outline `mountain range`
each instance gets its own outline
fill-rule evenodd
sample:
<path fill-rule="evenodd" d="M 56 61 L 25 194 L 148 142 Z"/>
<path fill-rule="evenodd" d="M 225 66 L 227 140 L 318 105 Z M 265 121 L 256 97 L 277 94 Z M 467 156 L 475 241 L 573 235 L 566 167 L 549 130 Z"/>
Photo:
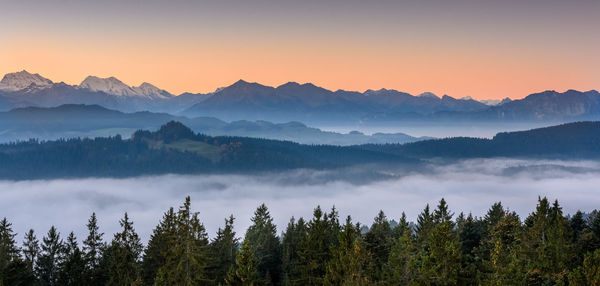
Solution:
<path fill-rule="evenodd" d="M 457 98 L 446 95 L 440 97 L 432 93 L 414 95 L 394 90 L 384 89 L 361 92 L 340 90 L 332 91 L 308 83 L 302 84 L 291 82 L 276 87 L 272 87 L 240 80 L 231 85 L 206 94 L 186 93 L 176 96 L 149 83 L 143 83 L 138 86 L 130 86 L 113 77 L 103 78 L 88 76 L 78 85 L 69 85 L 62 82 L 55 83 L 39 75 L 23 71 L 5 75 L 0 82 L 0 110 L 8 110 L 19 107 L 54 107 L 65 104 L 96 104 L 108 108 L 126 112 L 139 111 L 163 112 L 191 117 L 210 116 L 229 121 L 238 120 L 263 120 L 275 122 L 299 121 L 311 124 L 354 124 L 359 123 L 372 124 L 391 122 L 457 120 L 474 121 L 555 121 L 595 120 L 600 118 L 600 93 L 594 90 L 584 92 L 571 90 L 565 92 L 547 91 L 532 94 L 520 100 L 511 100 L 507 97 L 501 101 L 476 101 L 469 97 Z"/>
<path fill-rule="evenodd" d="M 378 133 L 367 135 L 357 131 L 346 133 L 323 131 L 317 128 L 309 127 L 299 122 L 274 123 L 266 121 L 250 121 L 244 120 L 227 122 L 211 117 L 198 117 L 190 118 L 183 116 L 176 116 L 165 113 L 155 113 L 146 111 L 129 113 L 108 109 L 97 105 L 66 104 L 54 108 L 32 107 L 18 108 L 5 112 L 0 112 L 0 142 L 10 142 L 27 140 L 32 138 L 40 140 L 54 140 L 62 138 L 85 137 L 91 138 L 119 135 L 128 137 L 136 131 L 142 129 L 155 130 L 169 121 L 180 121 L 196 132 L 208 135 L 217 136 L 225 135 L 286 140 L 306 144 L 351 145 L 373 143 L 405 143 L 428 139 L 432 137 L 421 137 L 417 138 L 403 133 Z"/>

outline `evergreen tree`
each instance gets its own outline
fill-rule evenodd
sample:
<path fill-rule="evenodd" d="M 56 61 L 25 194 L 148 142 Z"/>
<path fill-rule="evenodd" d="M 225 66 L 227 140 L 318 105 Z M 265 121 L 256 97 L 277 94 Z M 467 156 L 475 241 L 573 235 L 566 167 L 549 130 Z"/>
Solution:
<path fill-rule="evenodd" d="M 420 278 L 423 283 L 437 285 L 454 285 L 457 283 L 461 260 L 461 254 L 459 241 L 454 229 L 454 223 L 452 220 L 452 214 L 449 214 L 447 204 L 443 198 L 434 212 L 434 225 L 427 238 L 424 242 L 421 249 L 421 261 Z"/>
<path fill-rule="evenodd" d="M 154 229 L 144 253 L 142 265 L 142 274 L 141 274 L 144 285 L 153 285 L 159 269 L 165 265 L 170 250 L 174 249 L 174 245 L 177 228 L 177 218 L 173 208 L 171 207 L 164 215 L 158 226 Z"/>
<path fill-rule="evenodd" d="M 63 248 L 63 243 L 58 232 L 54 226 L 52 226 L 45 237 L 42 240 L 41 251 L 36 266 L 36 271 L 41 285 L 45 285 L 52 286 L 57 285 L 57 279 L 60 266 L 63 260 L 62 252 Z"/>
<path fill-rule="evenodd" d="M 305 285 L 322 285 L 326 269 L 325 267 L 326 263 L 331 257 L 330 245 L 331 245 L 329 230 L 330 232 L 330 224 L 328 220 L 328 216 L 322 212 L 321 208 L 318 206 L 313 213 L 313 217 L 308 224 L 308 232 L 301 251 L 299 253 L 301 260 L 301 268 L 300 266 L 301 277 L 300 281 Z"/>
<path fill-rule="evenodd" d="M 308 231 L 307 226 L 302 217 L 296 223 L 294 217 L 292 217 L 287 227 L 282 239 L 282 266 L 283 280 L 282 278 L 283 285 L 302 285 L 298 282 L 301 280 L 300 266 L 301 260 L 299 253 L 302 252 L 302 247 L 305 243 Z"/>
<path fill-rule="evenodd" d="M 324 285 L 368 285 L 375 281 L 371 279 L 374 270 L 372 261 L 364 242 L 361 237 L 360 230 L 360 226 L 352 224 L 350 216 L 348 216 L 343 229 L 338 236 L 338 245 L 334 247 L 332 258 L 327 264 L 326 273 L 324 279 Z"/>
<path fill-rule="evenodd" d="M 78 246 L 75 235 L 71 231 L 63 248 L 63 256 L 64 258 L 60 266 L 57 278 L 57 285 L 73 285 L 73 286 L 86 284 L 84 273 L 85 269 L 85 261 L 82 253 Z"/>
<path fill-rule="evenodd" d="M 374 279 L 381 279 L 383 274 L 383 266 L 387 263 L 392 241 L 392 231 L 389 223 L 383 211 L 380 210 L 371 227 L 364 237 L 364 241 L 368 252 L 372 255 L 375 269 L 373 275 Z"/>
<path fill-rule="evenodd" d="M 12 229 L 12 224 L 8 222 L 7 218 L 3 218 L 0 222 L 0 285 L 4 284 L 9 285 L 3 282 L 8 280 L 11 264 L 18 260 L 19 260 L 19 250 L 14 239 L 16 235 Z"/>
<path fill-rule="evenodd" d="M 417 218 L 417 223 L 415 228 L 416 240 L 419 245 L 423 243 L 428 237 L 429 233 L 433 226 L 433 217 L 430 212 L 430 208 L 428 203 L 425 208 L 421 214 Z"/>
<path fill-rule="evenodd" d="M 235 261 L 239 244 L 239 240 L 235 237 L 236 233 L 233 229 L 234 218 L 232 214 L 229 218 L 225 219 L 225 225 L 223 229 L 219 228 L 216 236 L 210 244 L 210 254 L 211 260 L 210 265 L 211 278 L 217 284 L 223 284 L 230 268 L 235 265 Z"/>
<path fill-rule="evenodd" d="M 22 249 L 28 269 L 33 273 L 36 261 L 40 252 L 39 240 L 36 237 L 33 229 L 30 229 L 25 236 Z"/>
<path fill-rule="evenodd" d="M 235 266 L 232 266 L 229 271 L 225 280 L 227 285 L 238 286 L 252 286 L 265 285 L 264 280 L 260 278 L 259 269 L 259 261 L 248 241 L 243 241 L 241 252 L 237 253 Z"/>
<path fill-rule="evenodd" d="M 119 221 L 122 231 L 115 234 L 110 246 L 108 250 L 110 253 L 108 264 L 108 269 L 109 277 L 108 284 L 118 286 L 127 286 L 140 282 L 139 258 L 143 248 L 138 235 L 135 231 L 132 220 L 130 221 L 127 213 L 125 213 L 123 218 Z"/>
<path fill-rule="evenodd" d="M 180 285 L 184 286 L 191 285 L 195 285 L 209 282 L 206 275 L 208 238 L 204 226 L 200 223 L 197 212 L 195 213 L 191 212 L 191 201 L 189 196 L 187 196 L 184 205 L 180 208 L 177 214 L 176 225 L 176 232 L 174 237 L 173 246 L 166 256 L 165 264 L 158 271 L 155 285 Z"/>
<path fill-rule="evenodd" d="M 493 246 L 489 259 L 483 261 L 487 269 L 485 280 L 486 284 L 493 285 L 521 285 L 525 283 L 524 276 L 523 262 L 521 258 L 522 249 L 521 224 L 517 213 L 505 211 L 501 218 L 489 231 L 488 244 Z"/>
<path fill-rule="evenodd" d="M 525 250 L 530 259 L 533 263 L 529 263 L 527 275 L 531 281 L 537 281 L 539 280 L 548 282 L 553 281 L 566 281 L 570 264 L 569 257 L 572 253 L 570 232 L 568 222 L 562 214 L 562 210 L 556 200 L 552 206 L 545 197 L 538 199 L 538 204 L 535 212 L 530 215 L 527 219 L 528 225 L 526 232 L 526 246 Z"/>
<path fill-rule="evenodd" d="M 477 285 L 479 281 L 478 274 L 480 268 L 477 254 L 477 250 L 481 244 L 483 232 L 483 226 L 482 221 L 475 218 L 470 213 L 461 223 L 457 222 L 460 226 L 458 232 L 461 250 L 462 264 L 459 280 L 459 284 L 466 285 Z"/>
<path fill-rule="evenodd" d="M 600 250 L 596 250 L 594 253 L 590 252 L 586 255 L 583 263 L 583 267 L 587 284 L 588 285 L 600 285 Z"/>
<path fill-rule="evenodd" d="M 107 271 L 106 267 L 102 267 L 101 260 L 104 255 L 104 253 L 106 246 L 102 238 L 104 234 L 99 231 L 98 221 L 95 213 L 92 214 L 86 226 L 88 230 L 88 235 L 83 242 L 82 252 L 85 263 L 84 275 L 87 285 L 94 286 L 104 285 L 107 280 Z"/>
<path fill-rule="evenodd" d="M 404 212 L 399 225 L 403 231 L 403 233 L 397 237 L 394 241 L 389 255 L 385 279 L 388 285 L 408 285 L 413 281 L 417 280 L 419 271 L 416 259 L 416 249 L 413 232 L 409 227 L 404 227 L 405 224 L 407 226 L 405 214 L 404 216 Z"/>
<path fill-rule="evenodd" d="M 260 263 L 258 269 L 261 280 L 268 281 L 278 284 L 281 279 L 281 247 L 279 239 L 276 235 L 277 231 L 267 207 L 263 204 L 261 204 L 254 213 L 252 220 L 252 225 L 247 229 L 244 241 L 246 241 Z"/>

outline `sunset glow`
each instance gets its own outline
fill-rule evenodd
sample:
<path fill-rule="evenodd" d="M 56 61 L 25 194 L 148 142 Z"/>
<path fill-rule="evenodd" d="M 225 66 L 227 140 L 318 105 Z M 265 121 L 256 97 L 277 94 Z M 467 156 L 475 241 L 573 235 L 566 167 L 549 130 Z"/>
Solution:
<path fill-rule="evenodd" d="M 367 89 L 391 88 L 415 94 L 426 91 L 458 97 L 470 96 L 477 99 L 520 98 L 534 92 L 552 89 L 562 91 L 569 89 L 587 90 L 600 88 L 600 59 L 596 51 L 600 45 L 598 34 L 600 1 L 569 5 L 550 1 L 536 2 L 505 1 L 483 5 L 466 1 L 453 5 L 415 2 L 385 1 L 308 1 L 304 3 L 260 1 L 223 1 L 217 2 L 167 1 L 103 1 L 96 3 L 77 1 L 7 1 L 0 12 L 0 74 L 23 70 L 38 73 L 55 81 L 78 85 L 88 74 L 103 77 L 114 76 L 131 85 L 138 85 L 145 81 L 177 94 L 184 92 L 209 92 L 240 79 L 276 86 L 289 81 L 310 82 L 326 88 L 363 91 Z"/>

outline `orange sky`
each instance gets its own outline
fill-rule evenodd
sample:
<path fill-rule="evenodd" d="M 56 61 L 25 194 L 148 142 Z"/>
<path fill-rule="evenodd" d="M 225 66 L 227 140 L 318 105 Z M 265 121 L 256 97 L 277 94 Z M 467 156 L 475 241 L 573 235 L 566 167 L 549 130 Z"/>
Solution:
<path fill-rule="evenodd" d="M 231 3 L 175 1 L 171 4 L 155 1 L 110 1 L 100 7 L 74 1 L 21 1 L 9 4 L 0 14 L 0 74 L 26 69 L 57 81 L 78 85 L 88 74 L 104 77 L 114 76 L 131 85 L 140 85 L 144 80 L 176 94 L 184 92 L 208 92 L 242 79 L 274 86 L 290 81 L 309 82 L 330 89 L 358 90 L 391 88 L 415 94 L 426 91 L 458 97 L 469 96 L 478 99 L 505 98 L 520 98 L 534 92 L 551 89 L 562 91 L 568 89 L 588 90 L 600 88 L 600 59 L 598 55 L 600 20 L 594 16 L 600 6 L 592 1 L 575 7 L 554 3 L 524 6 L 507 0 L 503 6 L 492 3 L 475 5 L 465 1 L 456 1 L 461 5 L 418 5 L 413 2 L 385 1 L 376 2 L 332 1 L 276 4 L 266 1 L 256 1 Z"/>

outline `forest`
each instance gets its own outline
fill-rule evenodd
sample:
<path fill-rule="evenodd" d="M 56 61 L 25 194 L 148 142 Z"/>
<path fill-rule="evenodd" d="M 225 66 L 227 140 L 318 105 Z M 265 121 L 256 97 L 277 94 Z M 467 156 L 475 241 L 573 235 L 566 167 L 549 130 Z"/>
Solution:
<path fill-rule="evenodd" d="M 31 230 L 18 236 L 6 218 L 0 221 L 0 285 L 302 285 L 600 285 L 600 211 L 585 213 L 579 211 L 572 215 L 565 215 L 558 201 L 551 202 L 545 197 L 538 199 L 536 208 L 524 219 L 499 202 L 493 204 L 483 217 L 462 213 L 455 215 L 443 198 L 436 206 L 426 205 L 415 222 L 408 222 L 404 212 L 398 220 L 390 219 L 381 210 L 370 225 L 361 225 L 350 218 L 340 218 L 335 206 L 327 211 L 317 205 L 311 218 L 291 218 L 280 234 L 267 207 L 263 203 L 255 210 L 250 226 L 242 236 L 236 233 L 233 216 L 224 219 L 224 224 L 211 239 L 207 233 L 198 212 L 193 211 L 189 196 L 180 207 L 168 209 L 154 229 L 148 242 L 144 244 L 136 232 L 134 224 L 126 212 L 120 221 L 120 231 L 111 236 L 102 232 L 94 212 L 87 222 L 87 235 L 80 240 L 72 232 L 65 236 L 52 226 L 44 236 Z"/>
<path fill-rule="evenodd" d="M 156 131 L 138 130 L 127 140 L 120 136 L 89 138 L 76 138 L 47 141 L 32 140 L 0 144 L 0 178 L 13 180 L 84 177 L 129 177 L 145 175 L 171 174 L 244 173 L 279 171 L 303 168 L 310 169 L 329 169 L 372 164 L 416 169 L 432 158 L 455 160 L 474 158 L 509 157 L 513 158 L 588 159 L 600 157 L 600 122 L 578 122 L 518 132 L 499 133 L 491 139 L 461 137 L 427 140 L 404 144 L 373 144 L 349 146 L 307 145 L 286 141 L 230 136 L 211 136 L 194 133 L 191 129 L 179 122 L 171 121 Z"/>

